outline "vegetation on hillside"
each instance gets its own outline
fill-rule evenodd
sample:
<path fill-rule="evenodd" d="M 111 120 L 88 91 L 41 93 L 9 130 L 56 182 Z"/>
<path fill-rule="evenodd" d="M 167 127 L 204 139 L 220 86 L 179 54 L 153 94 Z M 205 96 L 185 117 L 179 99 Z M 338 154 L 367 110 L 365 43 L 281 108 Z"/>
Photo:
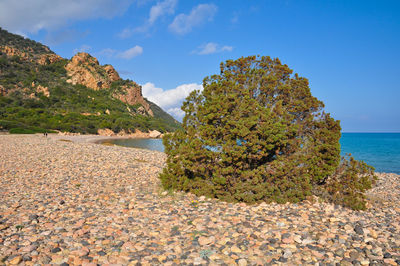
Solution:
<path fill-rule="evenodd" d="M 96 134 L 98 129 L 108 128 L 117 133 L 123 130 L 127 132 L 133 132 L 137 129 L 142 131 L 155 130 L 162 132 L 171 132 L 180 127 L 179 123 L 155 104 L 150 102 L 154 117 L 137 112 L 140 105 L 128 105 L 113 97 L 113 93 L 129 81 L 120 80 L 111 85 L 111 89 L 93 90 L 82 85 L 73 85 L 66 82 L 68 78 L 64 67 L 69 60 L 63 59 L 54 63 L 42 65 L 32 60 L 25 60 L 18 56 L 10 56 L 0 51 L 0 130 L 9 130 L 13 128 L 24 128 L 37 132 L 53 130 Z M 8 45 L 21 50 L 28 50 L 35 55 L 39 53 L 53 53 L 48 48 L 38 43 L 10 33 L 0 29 L 0 46 Z"/>
<path fill-rule="evenodd" d="M 19 35 L 12 34 L 5 30 L 1 28 L 0 29 L 0 45 L 3 46 L 7 46 L 15 48 L 22 52 L 26 52 L 30 53 L 31 56 L 45 54 L 55 54 L 48 47 L 42 44 Z"/>
<path fill-rule="evenodd" d="M 191 192 L 197 195 L 203 195 L 228 201 L 254 203 L 262 201 L 275 201 L 280 203 L 301 201 L 312 195 L 317 195 L 336 203 L 356 209 L 365 209 L 364 192 L 370 188 L 375 179 L 372 167 L 352 159 L 340 158 L 340 123 L 323 110 L 324 104 L 310 94 L 308 79 L 292 74 L 292 70 L 277 59 L 251 56 L 233 61 L 229 60 L 221 65 L 221 74 L 205 78 L 203 84 L 204 90 L 191 93 L 181 108 L 186 114 L 183 120 L 183 128 L 164 137 L 165 152 L 167 153 L 167 166 L 160 175 L 164 188 Z"/>

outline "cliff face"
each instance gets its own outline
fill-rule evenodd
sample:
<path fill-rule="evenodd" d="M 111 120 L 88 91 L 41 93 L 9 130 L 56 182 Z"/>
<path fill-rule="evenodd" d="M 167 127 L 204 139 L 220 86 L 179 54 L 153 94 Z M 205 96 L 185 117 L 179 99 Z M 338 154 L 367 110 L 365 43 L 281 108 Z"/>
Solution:
<path fill-rule="evenodd" d="M 110 88 L 112 82 L 120 79 L 118 74 L 111 65 L 106 68 L 100 65 L 97 59 L 93 57 L 86 53 L 79 53 L 75 55 L 65 67 L 65 68 L 70 79 L 66 81 L 74 85 L 79 84 L 84 85 L 92 89 L 96 90 Z"/>
<path fill-rule="evenodd" d="M 143 106 L 147 114 L 151 115 L 149 116 L 154 116 L 149 104 L 148 103 L 144 98 L 142 95 L 142 90 L 141 86 L 140 86 L 134 82 L 130 82 L 130 84 L 121 87 L 120 91 L 113 94 L 113 97 L 131 105 L 140 104 Z"/>
<path fill-rule="evenodd" d="M 105 65 L 103 66 L 99 64 L 98 60 L 87 53 L 77 53 L 65 67 L 69 78 L 67 82 L 74 85 L 79 84 L 83 85 L 94 90 L 109 89 L 111 88 L 113 82 L 121 80 L 117 71 L 110 65 Z M 113 97 L 131 105 L 140 104 L 143 106 L 148 115 L 153 116 L 153 113 L 149 105 L 142 95 L 141 86 L 132 81 L 125 82 L 118 90 L 113 93 Z"/>

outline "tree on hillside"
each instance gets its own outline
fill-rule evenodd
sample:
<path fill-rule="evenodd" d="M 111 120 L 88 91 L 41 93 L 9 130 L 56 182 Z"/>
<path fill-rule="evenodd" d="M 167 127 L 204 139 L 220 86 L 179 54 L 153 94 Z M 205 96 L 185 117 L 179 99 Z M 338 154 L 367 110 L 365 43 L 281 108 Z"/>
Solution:
<path fill-rule="evenodd" d="M 164 138 L 165 150 L 168 156 L 167 164 L 160 176 L 164 188 L 191 192 L 195 194 L 218 198 L 227 201 L 253 203 L 262 201 L 297 202 L 315 194 L 356 209 L 365 208 L 364 191 L 370 187 L 375 178 L 371 167 L 362 162 L 341 160 L 340 155 L 340 123 L 323 110 L 323 103 L 311 95 L 308 80 L 293 73 L 291 69 L 275 58 L 250 56 L 233 61 L 229 60 L 221 64 L 221 73 L 204 79 L 202 92 L 196 91 L 191 93 L 182 106 L 185 116 L 183 120 L 183 128 Z"/>

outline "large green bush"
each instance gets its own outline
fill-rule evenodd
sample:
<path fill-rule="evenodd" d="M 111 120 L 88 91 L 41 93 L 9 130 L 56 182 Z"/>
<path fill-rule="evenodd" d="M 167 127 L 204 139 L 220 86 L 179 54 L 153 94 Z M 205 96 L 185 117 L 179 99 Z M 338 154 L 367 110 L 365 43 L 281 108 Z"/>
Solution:
<path fill-rule="evenodd" d="M 353 160 L 340 162 L 340 124 L 323 111 L 323 103 L 311 95 L 308 80 L 295 74 L 277 59 L 251 56 L 234 61 L 229 60 L 221 65 L 221 74 L 205 78 L 203 84 L 204 90 L 191 93 L 182 106 L 185 116 L 183 120 L 183 128 L 164 138 L 165 151 L 168 155 L 167 164 L 160 176 L 164 188 L 191 192 L 197 195 L 203 195 L 228 201 L 253 203 L 262 201 L 291 202 L 298 202 L 313 194 L 323 196 L 335 202 L 357 209 L 365 208 L 363 192 L 370 187 L 374 177 L 372 168 Z M 358 178 L 359 174 L 363 174 L 363 178 Z"/>

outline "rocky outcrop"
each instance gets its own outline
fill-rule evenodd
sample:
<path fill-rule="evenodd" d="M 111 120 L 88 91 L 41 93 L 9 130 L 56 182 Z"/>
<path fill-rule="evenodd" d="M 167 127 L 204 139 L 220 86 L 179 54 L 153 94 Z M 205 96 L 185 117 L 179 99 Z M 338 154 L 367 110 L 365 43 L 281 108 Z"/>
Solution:
<path fill-rule="evenodd" d="M 81 115 L 86 116 L 99 116 L 102 114 L 100 112 L 92 113 L 86 112 L 82 112 L 84 113 L 80 113 Z"/>
<path fill-rule="evenodd" d="M 48 87 L 43 87 L 45 86 L 38 85 L 35 89 L 36 92 L 39 93 L 43 93 L 44 96 L 49 97 L 50 97 L 50 93 Z"/>
<path fill-rule="evenodd" d="M 146 111 L 144 107 L 142 106 L 141 106 L 137 109 L 137 113 L 141 115 L 146 115 Z"/>
<path fill-rule="evenodd" d="M 0 94 L 1 96 L 5 96 L 7 94 L 7 90 L 1 85 L 0 86 Z"/>
<path fill-rule="evenodd" d="M 102 89 L 109 88 L 114 80 L 110 79 L 106 71 L 99 63 L 97 59 L 93 57 L 86 53 L 77 53 L 65 67 L 67 73 L 70 78 L 66 81 L 75 85 L 80 84 L 92 89 L 97 90 Z"/>
<path fill-rule="evenodd" d="M 0 52 L 5 54 L 8 56 L 17 56 L 19 57 L 23 60 L 27 60 L 33 62 L 35 62 L 42 65 L 47 65 L 62 60 L 62 57 L 58 55 L 52 53 L 48 53 L 39 55 L 34 54 L 34 51 L 29 47 L 22 51 L 14 47 L 5 45 L 7 46 L 0 46 Z"/>
<path fill-rule="evenodd" d="M 151 116 L 155 116 L 154 115 L 148 103 L 144 98 L 142 94 L 141 86 L 140 86 L 134 82 L 132 82 L 128 85 L 121 86 L 120 90 L 114 93 L 113 97 L 118 99 L 130 105 L 141 104 L 146 112 L 148 114 Z M 139 114 L 143 114 L 143 110 L 139 106 L 138 111 Z"/>
<path fill-rule="evenodd" d="M 161 138 L 159 137 L 163 134 L 162 133 L 156 130 L 151 131 L 149 133 L 149 137 L 152 138 Z"/>
<path fill-rule="evenodd" d="M 106 136 L 113 136 L 116 134 L 110 129 L 106 128 L 104 129 L 98 129 L 97 133 L 99 134 L 97 135 Z"/>
<path fill-rule="evenodd" d="M 112 81 L 116 81 L 120 79 L 120 77 L 118 73 L 113 67 L 114 66 L 108 65 L 104 65 L 104 67 L 103 67 L 107 74 L 108 78 Z"/>
<path fill-rule="evenodd" d="M 6 55 L 11 57 L 12 56 L 17 56 L 21 58 L 26 60 L 30 58 L 28 52 L 23 52 L 18 49 L 15 48 L 10 46 L 0 46 L 0 52 L 6 54 Z"/>
<path fill-rule="evenodd" d="M 46 65 L 54 63 L 59 61 L 62 60 L 62 57 L 58 55 L 54 54 L 44 54 L 40 56 L 41 57 L 37 60 L 37 64 L 38 63 L 42 65 Z"/>
<path fill-rule="evenodd" d="M 66 81 L 73 84 L 80 84 L 95 90 L 106 89 L 110 89 L 112 83 L 121 79 L 117 71 L 110 65 L 101 66 L 96 58 L 86 53 L 77 53 L 65 67 L 70 78 Z M 141 86 L 132 81 L 129 81 L 120 86 L 114 93 L 113 97 L 120 100 L 125 103 L 132 105 L 139 104 L 143 106 L 145 113 L 141 110 L 140 114 L 153 116 L 153 113 L 149 105 L 142 95 Z"/>

